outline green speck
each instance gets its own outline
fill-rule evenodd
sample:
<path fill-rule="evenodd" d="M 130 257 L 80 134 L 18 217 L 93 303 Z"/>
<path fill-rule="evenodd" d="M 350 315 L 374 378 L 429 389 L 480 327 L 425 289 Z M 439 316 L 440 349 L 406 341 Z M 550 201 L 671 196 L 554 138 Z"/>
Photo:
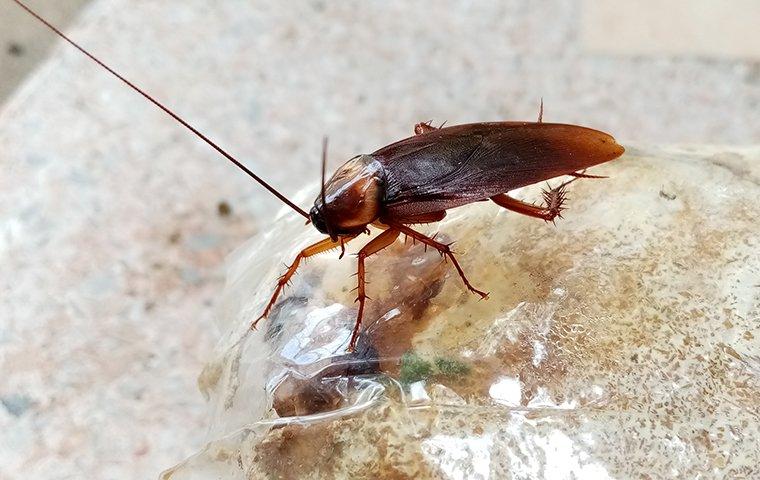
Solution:
<path fill-rule="evenodd" d="M 449 358 L 439 357 L 435 359 L 435 364 L 440 374 L 441 375 L 447 377 L 457 377 L 467 375 L 470 371 L 470 367 L 466 364 L 458 360 Z"/>
<path fill-rule="evenodd" d="M 423 359 L 418 355 L 412 351 L 408 351 L 401 357 L 401 365 L 399 379 L 402 384 L 410 384 L 418 381 L 427 379 L 432 374 L 432 365 L 430 362 Z"/>

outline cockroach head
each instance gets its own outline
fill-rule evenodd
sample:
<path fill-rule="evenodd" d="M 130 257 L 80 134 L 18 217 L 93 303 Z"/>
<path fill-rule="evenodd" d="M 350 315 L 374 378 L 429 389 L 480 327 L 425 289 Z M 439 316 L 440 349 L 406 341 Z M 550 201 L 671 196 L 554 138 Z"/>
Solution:
<path fill-rule="evenodd" d="M 351 159 L 339 168 L 324 185 L 324 194 L 318 195 L 310 212 L 311 221 L 320 232 L 330 235 L 334 239 L 340 236 L 355 235 L 365 230 L 367 225 L 378 218 L 384 193 L 384 175 L 382 167 L 378 161 L 370 155 L 360 155 Z"/>
<path fill-rule="evenodd" d="M 310 209 L 309 215 L 311 222 L 318 231 L 325 234 L 330 235 L 335 241 L 335 235 L 331 233 L 329 228 L 320 209 L 316 204 Z"/>

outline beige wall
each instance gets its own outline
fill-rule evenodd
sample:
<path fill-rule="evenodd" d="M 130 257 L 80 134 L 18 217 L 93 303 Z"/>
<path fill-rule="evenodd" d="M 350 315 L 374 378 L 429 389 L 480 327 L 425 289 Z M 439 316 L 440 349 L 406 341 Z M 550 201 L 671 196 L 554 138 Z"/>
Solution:
<path fill-rule="evenodd" d="M 44 28 L 29 28 L 29 23 L 22 20 L 27 20 L 28 15 L 10 0 L 0 1 L 0 105 L 23 79 L 46 55 L 48 50 L 55 40 L 52 34 Z M 38 11 L 56 25 L 66 25 L 89 0 L 27 0 L 27 4 Z"/>
<path fill-rule="evenodd" d="M 637 55 L 693 55 L 723 59 L 737 58 L 741 59 L 760 60 L 760 2 L 756 0 L 643 0 L 630 1 L 610 0 L 584 0 L 581 13 L 582 22 L 581 35 L 583 45 L 588 51 L 614 54 Z"/>

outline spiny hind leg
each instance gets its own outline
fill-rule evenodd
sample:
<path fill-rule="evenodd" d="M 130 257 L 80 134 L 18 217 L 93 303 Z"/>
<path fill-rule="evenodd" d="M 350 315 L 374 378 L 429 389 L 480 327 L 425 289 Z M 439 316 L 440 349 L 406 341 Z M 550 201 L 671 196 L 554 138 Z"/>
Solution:
<path fill-rule="evenodd" d="M 454 254 L 450 249 L 450 245 L 441 243 L 433 239 L 402 224 L 390 223 L 391 227 L 398 230 L 402 233 L 422 243 L 438 250 L 441 255 L 450 259 L 467 288 L 472 292 L 479 295 L 483 299 L 487 298 L 488 293 L 478 290 L 472 286 L 458 262 Z"/>
<path fill-rule="evenodd" d="M 431 132 L 436 130 L 437 128 L 432 125 L 432 120 L 427 122 L 421 122 L 414 125 L 414 131 L 415 135 L 418 135 Z"/>
<path fill-rule="evenodd" d="M 607 176 L 602 176 L 596 175 L 586 174 L 586 169 L 583 169 L 583 170 L 576 172 L 569 173 L 568 175 L 576 178 L 597 179 L 601 179 L 610 178 Z"/>
<path fill-rule="evenodd" d="M 399 231 L 391 228 L 386 230 L 368 243 L 358 252 L 358 262 L 357 277 L 358 281 L 356 301 L 360 302 L 356 321 L 349 344 L 348 350 L 353 352 L 358 337 L 360 326 L 362 322 L 364 307 L 367 298 L 365 287 L 366 282 L 365 265 L 364 263 L 366 258 L 376 253 L 390 245 L 396 240 L 399 235 Z"/>
<path fill-rule="evenodd" d="M 305 248 L 298 254 L 291 265 L 287 269 L 285 273 L 278 279 L 276 288 L 262 315 L 251 324 L 251 329 L 255 329 L 258 322 L 262 319 L 268 316 L 282 291 L 295 273 L 302 259 L 307 258 L 312 256 L 338 247 L 343 248 L 344 244 L 356 237 L 342 237 L 335 241 L 328 237 Z"/>
<path fill-rule="evenodd" d="M 556 187 L 549 190 L 543 190 L 544 205 L 540 206 L 518 200 L 504 193 L 491 197 L 491 200 L 498 205 L 509 210 L 528 216 L 542 219 L 548 222 L 554 222 L 557 217 L 562 218 L 562 212 L 567 199 L 566 196 L 566 187 L 576 179 L 573 179 L 563 183 Z"/>
<path fill-rule="evenodd" d="M 543 97 L 541 97 L 539 111 L 537 122 L 538 123 L 543 123 L 543 118 L 544 108 Z"/>
<path fill-rule="evenodd" d="M 418 123 L 414 125 L 414 131 L 415 135 L 418 135 L 431 132 L 439 129 L 444 126 L 446 122 L 444 122 L 438 127 L 432 126 L 432 119 L 430 121 Z"/>

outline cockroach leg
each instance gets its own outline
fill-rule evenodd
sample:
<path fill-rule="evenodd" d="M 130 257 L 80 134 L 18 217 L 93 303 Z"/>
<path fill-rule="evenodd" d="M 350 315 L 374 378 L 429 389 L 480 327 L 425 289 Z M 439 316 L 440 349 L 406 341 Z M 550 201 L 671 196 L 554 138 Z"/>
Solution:
<path fill-rule="evenodd" d="M 574 179 L 563 183 L 552 189 L 543 191 L 544 202 L 545 206 L 538 206 L 515 199 L 504 193 L 491 197 L 491 200 L 498 205 L 509 210 L 525 215 L 542 219 L 548 222 L 554 222 L 556 217 L 562 218 L 561 212 L 564 210 L 564 206 L 566 202 L 566 187 L 576 179 Z"/>
<path fill-rule="evenodd" d="M 366 258 L 376 253 L 390 245 L 396 240 L 400 233 L 397 229 L 387 229 L 364 246 L 358 253 L 358 262 L 357 277 L 358 281 L 357 292 L 357 299 L 359 306 L 356 322 L 353 330 L 348 349 L 349 351 L 353 351 L 355 346 L 363 316 L 365 302 L 367 298 L 365 289 L 366 279 L 364 262 Z"/>
<path fill-rule="evenodd" d="M 339 239 L 340 243 L 341 252 L 339 256 L 339 260 L 342 259 L 345 254 L 345 246 L 346 240 L 342 237 Z"/>
<path fill-rule="evenodd" d="M 437 128 L 432 125 L 432 120 L 427 121 L 419 123 L 415 125 L 414 130 L 415 135 L 418 135 L 431 132 L 443 128 L 447 122 L 445 121 Z"/>
<path fill-rule="evenodd" d="M 543 97 L 541 97 L 540 104 L 539 113 L 537 123 L 543 123 L 543 114 L 544 110 Z"/>
<path fill-rule="evenodd" d="M 610 178 L 607 176 L 603 176 L 587 174 L 585 173 L 585 169 L 579 172 L 576 172 L 570 173 L 567 175 L 577 178 L 595 179 L 599 179 Z"/>
<path fill-rule="evenodd" d="M 496 203 L 496 204 L 506 209 L 528 216 L 542 219 L 546 221 L 554 221 L 555 217 L 560 216 L 561 219 L 561 205 L 553 209 L 549 206 L 540 206 L 521 201 L 511 197 L 506 194 L 500 194 L 490 198 Z"/>
<path fill-rule="evenodd" d="M 432 126 L 432 120 L 427 122 L 423 122 L 419 123 L 414 126 L 414 131 L 415 135 L 418 135 L 431 132 L 437 130 L 437 128 Z"/>
<path fill-rule="evenodd" d="M 349 236 L 347 237 L 341 237 L 335 241 L 328 237 L 303 249 L 296 257 L 291 265 L 287 269 L 285 273 L 278 279 L 277 286 L 270 300 L 261 316 L 252 323 L 251 329 L 255 329 L 258 322 L 269 315 L 281 292 L 295 273 L 302 259 L 310 257 L 327 251 L 337 247 L 344 247 L 342 246 L 356 236 Z"/>
<path fill-rule="evenodd" d="M 394 229 L 398 230 L 408 236 L 438 250 L 441 255 L 450 259 L 468 290 L 478 295 L 484 299 L 488 297 L 488 293 L 479 290 L 472 286 L 458 262 L 454 254 L 450 248 L 450 244 L 443 244 L 425 235 L 410 228 L 405 225 L 389 221 L 389 225 Z"/>

